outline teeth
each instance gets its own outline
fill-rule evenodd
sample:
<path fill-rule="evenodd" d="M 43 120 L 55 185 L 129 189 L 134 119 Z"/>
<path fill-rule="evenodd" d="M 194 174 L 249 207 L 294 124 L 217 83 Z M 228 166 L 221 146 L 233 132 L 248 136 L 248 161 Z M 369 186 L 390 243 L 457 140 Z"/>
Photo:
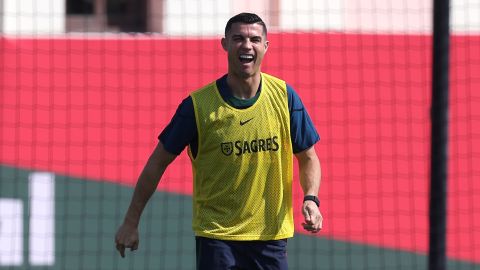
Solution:
<path fill-rule="evenodd" d="M 240 59 L 251 60 L 253 59 L 253 55 L 240 55 Z"/>

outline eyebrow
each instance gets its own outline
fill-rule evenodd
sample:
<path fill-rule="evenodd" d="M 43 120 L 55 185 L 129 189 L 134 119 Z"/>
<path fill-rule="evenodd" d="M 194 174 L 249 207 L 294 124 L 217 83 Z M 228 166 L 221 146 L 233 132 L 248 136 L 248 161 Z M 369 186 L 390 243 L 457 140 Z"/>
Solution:
<path fill-rule="evenodd" d="M 231 38 L 242 37 L 240 38 L 244 38 L 246 37 L 240 34 L 235 34 L 231 36 L 233 37 Z M 262 35 L 257 35 L 249 37 L 251 39 L 258 38 L 262 38 Z"/>

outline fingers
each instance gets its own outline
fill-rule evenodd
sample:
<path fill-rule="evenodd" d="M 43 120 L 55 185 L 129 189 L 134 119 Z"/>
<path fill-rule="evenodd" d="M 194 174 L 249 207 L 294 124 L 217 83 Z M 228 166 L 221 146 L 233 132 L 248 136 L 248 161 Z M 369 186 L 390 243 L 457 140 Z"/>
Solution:
<path fill-rule="evenodd" d="M 117 250 L 120 254 L 123 259 L 125 256 L 125 250 L 126 248 L 130 248 L 131 251 L 134 251 L 138 249 L 138 242 L 135 242 L 131 244 L 124 244 L 117 242 L 116 244 L 116 248 Z"/>
<path fill-rule="evenodd" d="M 302 225 L 304 228 L 306 230 L 310 232 L 315 233 L 319 232 L 322 228 L 322 225 L 323 221 L 321 215 L 318 215 L 314 217 L 311 222 L 306 222 L 302 223 Z"/>
<path fill-rule="evenodd" d="M 122 244 L 118 244 L 117 242 L 116 247 L 116 248 L 119 252 L 122 258 L 126 257 L 125 256 L 125 246 Z"/>
<path fill-rule="evenodd" d="M 321 227 L 321 226 L 314 225 L 303 223 L 302 224 L 303 228 L 307 231 L 311 232 L 312 233 L 316 233 L 320 232 L 322 228 Z"/>
<path fill-rule="evenodd" d="M 306 223 L 311 225 L 313 222 L 312 223 L 312 218 L 310 213 L 307 208 L 304 207 L 303 209 L 303 213 L 304 217 Z"/>
<path fill-rule="evenodd" d="M 131 247 L 131 251 L 134 251 L 138 249 L 138 243 L 139 245 L 138 240 L 136 243 L 135 241 Z"/>

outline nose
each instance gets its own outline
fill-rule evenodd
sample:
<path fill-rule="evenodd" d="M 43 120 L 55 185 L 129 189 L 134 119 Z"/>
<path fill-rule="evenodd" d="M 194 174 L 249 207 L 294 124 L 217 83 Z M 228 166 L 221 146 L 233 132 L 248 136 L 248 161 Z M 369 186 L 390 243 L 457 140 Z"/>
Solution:
<path fill-rule="evenodd" d="M 251 49 L 252 47 L 252 43 L 249 38 L 247 38 L 243 41 L 241 45 L 243 45 L 240 47 L 247 49 Z"/>

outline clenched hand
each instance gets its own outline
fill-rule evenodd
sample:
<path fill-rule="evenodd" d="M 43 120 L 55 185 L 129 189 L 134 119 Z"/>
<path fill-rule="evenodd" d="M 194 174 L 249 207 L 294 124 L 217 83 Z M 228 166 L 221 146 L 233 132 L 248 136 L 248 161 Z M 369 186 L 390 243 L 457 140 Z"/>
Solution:
<path fill-rule="evenodd" d="M 303 225 L 304 229 L 310 232 L 315 233 L 319 232 L 322 228 L 323 218 L 318 207 L 317 206 L 313 201 L 304 201 L 302 209 L 302 213 L 304 217 L 304 223 L 301 224 Z"/>
<path fill-rule="evenodd" d="M 118 230 L 115 237 L 116 248 L 120 254 L 123 259 L 125 256 L 125 249 L 130 247 L 131 251 L 133 251 L 138 249 L 139 242 L 139 238 L 138 229 L 135 227 L 127 225 L 124 222 Z"/>

